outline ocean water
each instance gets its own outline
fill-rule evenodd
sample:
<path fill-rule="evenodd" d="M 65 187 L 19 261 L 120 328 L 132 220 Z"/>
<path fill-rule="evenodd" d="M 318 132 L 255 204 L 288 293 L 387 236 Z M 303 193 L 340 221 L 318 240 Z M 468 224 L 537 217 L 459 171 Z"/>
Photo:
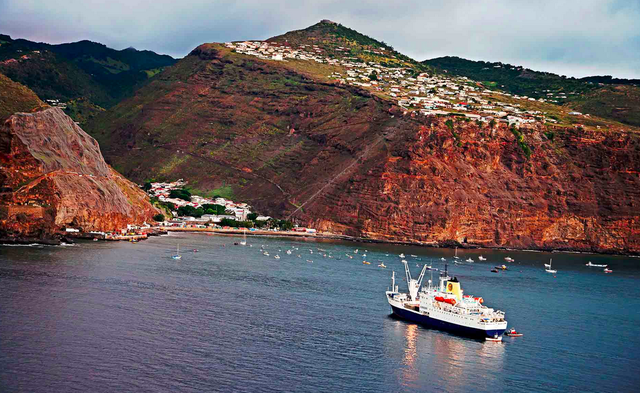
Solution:
<path fill-rule="evenodd" d="M 85 242 L 70 246 L 0 247 L 0 392 L 109 392 L 120 391 L 187 392 L 215 391 L 259 392 L 282 391 L 311 392 L 522 391 L 631 392 L 640 390 L 640 259 L 616 256 L 484 250 L 458 250 L 462 261 L 470 256 L 476 263 L 449 266 L 450 274 L 459 278 L 466 293 L 484 297 L 486 305 L 505 311 L 509 326 L 524 332 L 524 338 L 505 338 L 502 343 L 481 342 L 429 329 L 393 318 L 384 295 L 394 269 L 401 289 L 406 287 L 399 253 L 404 253 L 415 276 L 424 262 L 442 268 L 441 256 L 451 261 L 453 250 L 417 247 L 248 237 L 249 246 L 233 246 L 239 238 L 193 234 L 173 234 L 138 243 Z M 611 264 L 612 275 L 583 265 L 588 261 Z M 556 275 L 545 273 L 542 265 L 552 257 Z M 508 263 L 510 271 L 491 274 L 491 266 Z M 170 259 L 179 242 L 183 260 Z M 261 254 L 260 245 L 267 247 L 270 257 Z M 364 250 L 371 264 L 362 265 Z M 513 263 L 503 262 L 506 255 L 516 259 Z M 477 262 L 480 254 L 489 260 Z M 284 250 L 296 248 L 289 256 Z M 383 261 L 387 269 L 376 266 Z"/>

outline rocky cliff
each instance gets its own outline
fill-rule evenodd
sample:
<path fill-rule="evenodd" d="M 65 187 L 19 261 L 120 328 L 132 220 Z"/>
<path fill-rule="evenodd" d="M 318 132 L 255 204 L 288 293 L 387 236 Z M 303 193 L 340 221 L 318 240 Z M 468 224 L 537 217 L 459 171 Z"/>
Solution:
<path fill-rule="evenodd" d="M 146 196 L 137 186 L 123 178 L 106 164 L 96 141 L 81 129 L 57 107 L 33 113 L 18 113 L 9 117 L 0 128 L 0 231 L 5 239 L 20 238 L 47 239 L 66 226 L 87 231 L 108 231 L 126 228 L 126 224 L 148 222 L 156 212 L 148 201 Z"/>
<path fill-rule="evenodd" d="M 306 207 L 304 216 L 320 228 L 376 239 L 434 244 L 462 244 L 501 247 L 577 250 L 603 252 L 640 253 L 640 140 L 636 134 L 591 132 L 575 128 L 549 130 L 536 128 L 482 127 L 472 122 L 459 122 L 450 127 L 439 118 L 413 124 L 395 135 L 387 151 L 364 163 L 366 171 L 361 170 L 322 193 L 315 202 Z"/>
<path fill-rule="evenodd" d="M 237 54 L 220 45 L 203 44 L 132 97 L 96 118 L 88 130 L 100 141 L 107 159 L 125 175 L 140 182 L 149 178 L 188 179 L 197 191 L 224 195 L 247 201 L 263 213 L 285 217 L 334 232 L 380 240 L 529 248 L 552 248 L 618 252 L 640 252 L 640 148 L 637 131 L 586 130 L 581 127 L 557 128 L 533 127 L 513 129 L 502 123 L 492 126 L 468 121 L 406 114 L 392 103 L 355 87 L 330 83 L 316 76 L 319 65 L 299 62 L 275 62 Z"/>

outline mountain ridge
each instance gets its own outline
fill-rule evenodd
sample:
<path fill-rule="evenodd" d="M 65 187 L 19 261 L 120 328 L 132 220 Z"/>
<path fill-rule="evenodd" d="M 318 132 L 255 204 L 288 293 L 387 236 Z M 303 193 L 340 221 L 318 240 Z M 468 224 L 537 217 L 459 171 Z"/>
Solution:
<path fill-rule="evenodd" d="M 0 72 L 11 79 L 28 87 L 44 100 L 55 100 L 62 104 L 77 100 L 85 101 L 89 104 L 84 106 L 85 116 L 75 120 L 82 120 L 93 115 L 102 108 L 108 108 L 131 94 L 163 68 L 174 64 L 176 60 L 167 55 L 159 55 L 149 51 L 114 50 L 102 44 L 86 40 L 70 43 L 52 45 L 45 43 L 38 43 L 22 39 L 13 39 L 7 35 L 0 35 Z"/>

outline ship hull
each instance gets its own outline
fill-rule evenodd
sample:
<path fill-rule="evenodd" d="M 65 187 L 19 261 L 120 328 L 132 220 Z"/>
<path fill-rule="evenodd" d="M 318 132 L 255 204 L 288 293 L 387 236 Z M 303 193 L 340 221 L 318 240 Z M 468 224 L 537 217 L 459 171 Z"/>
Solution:
<path fill-rule="evenodd" d="M 469 327 L 440 320 L 402 308 L 391 305 L 393 314 L 402 319 L 414 322 L 433 329 L 441 330 L 476 339 L 492 339 L 499 338 L 502 336 L 506 329 L 494 329 L 486 330 Z"/>

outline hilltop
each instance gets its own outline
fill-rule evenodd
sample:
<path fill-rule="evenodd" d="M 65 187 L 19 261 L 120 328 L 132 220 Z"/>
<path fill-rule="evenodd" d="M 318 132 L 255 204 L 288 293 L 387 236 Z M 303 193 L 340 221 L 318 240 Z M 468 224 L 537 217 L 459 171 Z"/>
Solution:
<path fill-rule="evenodd" d="M 55 45 L 34 42 L 22 39 L 12 39 L 9 35 L 0 35 L 0 73 L 28 87 L 44 100 L 51 100 L 53 105 L 65 106 L 70 103 L 76 107 L 75 111 L 68 111 L 71 115 L 84 111 L 77 119 L 84 120 L 104 108 L 109 108 L 131 94 L 151 77 L 166 67 L 175 63 L 175 59 L 149 51 L 140 51 L 133 49 L 115 50 L 98 43 L 87 41 Z"/>
<path fill-rule="evenodd" d="M 266 41 L 270 43 L 284 45 L 294 48 L 307 48 L 312 52 L 318 53 L 331 59 L 348 59 L 355 62 L 363 62 L 376 63 L 391 67 L 405 67 L 421 71 L 430 69 L 430 68 L 396 51 L 389 45 L 335 22 L 324 20 L 316 24 L 304 29 L 292 31 L 281 35 L 270 38 Z"/>
<path fill-rule="evenodd" d="M 526 248 L 571 249 L 611 252 L 640 252 L 639 181 L 640 148 L 637 130 L 609 120 L 573 113 L 573 109 L 489 88 L 469 78 L 436 74 L 402 59 L 386 45 L 337 24 L 325 21 L 311 27 L 267 40 L 203 44 L 138 90 L 136 94 L 93 119 L 87 129 L 99 142 L 109 163 L 135 181 L 185 178 L 200 195 L 217 195 L 245 200 L 262 213 L 294 219 L 301 224 L 328 231 L 377 240 L 416 242 L 435 245 L 459 244 Z"/>

